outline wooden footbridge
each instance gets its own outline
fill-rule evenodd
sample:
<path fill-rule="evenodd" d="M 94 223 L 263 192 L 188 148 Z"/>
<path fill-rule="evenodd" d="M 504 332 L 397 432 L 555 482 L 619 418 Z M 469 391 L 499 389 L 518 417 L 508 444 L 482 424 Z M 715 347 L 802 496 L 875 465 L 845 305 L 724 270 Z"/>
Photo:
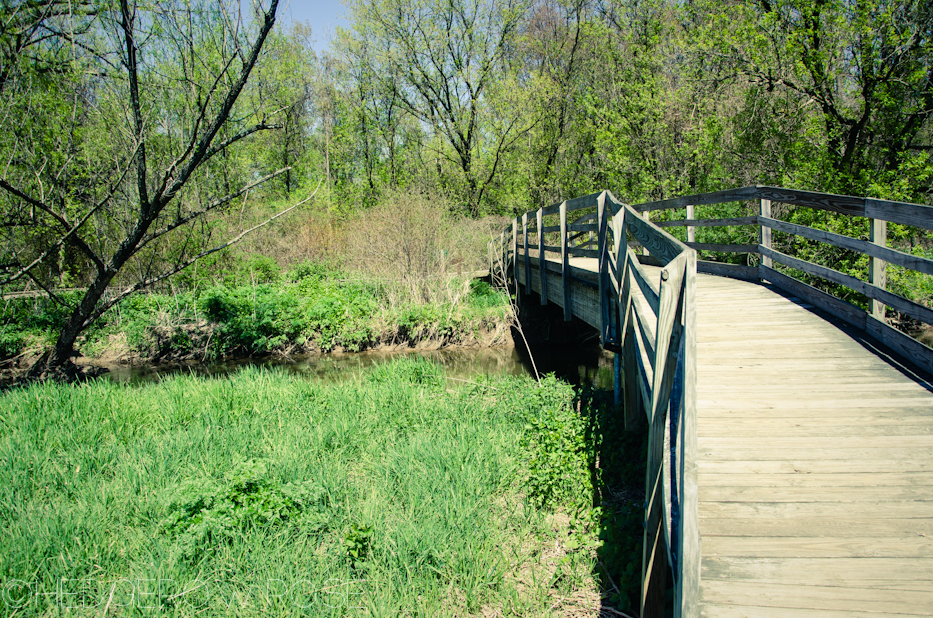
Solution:
<path fill-rule="evenodd" d="M 933 372 L 933 351 L 885 322 L 885 307 L 926 324 L 933 324 L 933 311 L 886 289 L 886 264 L 932 276 L 933 261 L 886 247 L 886 222 L 933 229 L 933 207 L 758 186 L 632 206 L 621 203 L 606 191 L 519 216 L 490 247 L 490 270 L 514 282 L 516 294 L 538 293 L 541 302 L 561 305 L 566 321 L 576 317 L 598 328 L 603 347 L 616 352 L 623 368 L 626 427 L 633 428 L 648 419 L 649 441 L 641 618 L 664 615 L 665 588 L 673 586 L 675 616 L 825 618 L 848 616 L 933 616 L 933 395 L 926 377 Z M 799 239 L 868 256 L 869 270 L 864 280 L 778 251 Z M 821 209 L 864 220 L 867 241 L 782 221 L 775 214 L 795 208 Z M 728 245 L 694 243 L 696 227 L 757 226 L 750 244 Z M 801 281 L 805 277 L 844 286 L 867 298 L 867 311 Z M 732 203 L 741 217 L 696 219 L 697 209 Z M 743 265 L 697 260 L 697 251 L 715 255 L 746 254 Z M 685 244 L 663 230 L 672 226 L 687 227 Z M 652 223 L 648 215 L 657 210 L 681 219 Z"/>

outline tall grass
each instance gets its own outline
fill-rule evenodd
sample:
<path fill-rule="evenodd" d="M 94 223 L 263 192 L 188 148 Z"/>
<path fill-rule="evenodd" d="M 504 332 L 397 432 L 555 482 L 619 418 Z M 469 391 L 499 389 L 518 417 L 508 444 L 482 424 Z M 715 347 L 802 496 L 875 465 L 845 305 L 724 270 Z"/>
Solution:
<path fill-rule="evenodd" d="M 549 440 L 530 436 L 556 417 L 545 410 L 572 412 L 573 389 L 550 378 L 539 388 L 526 378 L 478 379 L 476 384 L 446 381 L 439 366 L 413 358 L 378 367 L 340 384 L 321 384 L 273 371 L 248 369 L 226 379 L 173 378 L 146 387 L 128 387 L 104 381 L 74 386 L 39 384 L 5 393 L 0 403 L 0 608 L 22 617 L 72 612 L 83 614 L 235 615 L 398 616 L 490 615 L 495 612 L 539 616 L 591 611 L 598 603 L 593 581 L 595 531 L 571 523 L 585 505 L 589 470 L 578 437 L 569 436 L 577 455 L 565 457 L 560 477 L 548 483 L 543 465 L 529 466 L 530 459 L 549 457 L 539 446 Z"/>

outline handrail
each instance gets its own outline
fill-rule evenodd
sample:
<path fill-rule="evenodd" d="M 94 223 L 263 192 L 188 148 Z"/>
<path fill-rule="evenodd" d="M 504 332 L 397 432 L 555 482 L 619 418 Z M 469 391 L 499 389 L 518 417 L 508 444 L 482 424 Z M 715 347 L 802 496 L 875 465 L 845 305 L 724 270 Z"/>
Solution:
<path fill-rule="evenodd" d="M 559 269 L 565 320 L 572 319 L 571 287 L 578 279 L 569 261 L 571 257 L 598 259 L 599 316 L 598 325 L 602 347 L 621 354 L 625 369 L 625 406 L 627 427 L 633 410 L 643 411 L 649 423 L 649 445 L 641 617 L 647 618 L 663 611 L 665 560 L 675 581 L 675 616 L 698 616 L 700 565 L 696 473 L 696 275 L 698 271 L 767 283 L 792 294 L 858 328 L 933 375 L 933 350 L 884 322 L 884 308 L 889 307 L 927 324 L 933 324 L 933 309 L 886 290 L 886 267 L 888 263 L 933 276 L 933 260 L 887 247 L 887 221 L 933 230 L 933 206 L 765 186 L 751 186 L 628 206 L 606 191 L 570 200 L 517 217 L 490 246 L 490 273 L 494 272 L 494 255 L 501 275 L 512 272 L 518 294 L 520 282 L 530 292 L 532 259 L 529 249 L 536 248 L 534 264 L 539 270 L 541 303 L 547 304 L 547 254 L 560 255 Z M 772 247 L 772 230 L 863 254 L 869 258 L 868 281 L 787 254 Z M 771 216 L 775 202 L 869 219 L 870 237 L 868 241 L 784 221 Z M 756 225 L 758 244 L 695 243 L 695 227 Z M 794 269 L 862 293 L 871 300 L 868 311 L 809 285 L 776 265 Z M 695 206 L 757 200 L 757 215 L 709 219 L 695 217 Z M 696 251 L 754 254 L 761 258 L 757 267 L 698 260 Z M 640 213 L 686 208 L 685 219 L 651 222 Z M 680 242 L 663 228 L 687 227 L 687 243 Z M 643 268 L 646 263 L 661 267 L 660 281 Z M 524 281 L 517 281 L 518 259 L 523 259 Z M 632 247 L 644 247 L 649 255 L 636 255 Z M 568 212 L 586 211 L 568 222 Z"/>
<path fill-rule="evenodd" d="M 755 268 L 702 260 L 698 261 L 698 271 L 766 282 L 803 299 L 856 327 L 909 360 L 928 373 L 933 374 L 933 349 L 889 325 L 885 320 L 886 307 L 928 325 L 933 325 L 933 309 L 887 290 L 887 263 L 926 275 L 933 275 L 933 260 L 887 247 L 887 222 L 933 230 L 933 207 L 920 204 L 756 185 L 718 192 L 699 194 L 633 205 L 634 210 L 645 212 L 687 208 L 688 218 L 655 223 L 660 227 L 687 227 L 689 237 L 695 227 L 754 225 L 758 227 L 758 244 L 715 245 L 691 242 L 685 243 L 699 251 L 753 254 L 760 256 L 760 264 Z M 790 255 L 773 247 L 772 230 L 865 255 L 870 260 L 867 280 Z M 835 213 L 845 216 L 864 217 L 869 220 L 870 239 L 865 240 L 780 220 L 772 216 L 772 206 L 778 203 Z M 694 206 L 750 201 L 758 200 L 758 214 L 750 216 L 714 219 L 693 218 Z M 870 303 L 868 311 L 806 283 L 786 269 L 793 269 L 854 291 L 868 298 Z"/>
<path fill-rule="evenodd" d="M 564 316 L 568 321 L 572 317 L 571 288 L 575 276 L 569 262 L 572 256 L 598 259 L 599 316 L 598 325 L 602 347 L 621 353 L 625 368 L 626 425 L 637 419 L 638 411 L 643 412 L 649 425 L 649 447 L 646 486 L 646 508 L 641 615 L 646 618 L 663 612 L 666 574 L 670 572 L 674 579 L 676 616 L 696 616 L 699 580 L 699 553 L 696 474 L 696 252 L 616 199 L 610 192 L 604 191 L 523 214 L 502 231 L 497 243 L 490 243 L 490 273 L 497 272 L 505 281 L 510 268 L 518 293 L 517 260 L 523 258 L 525 292 L 531 291 L 531 263 L 539 267 L 541 304 L 548 302 L 547 253 L 559 255 Z M 661 268 L 651 276 L 627 243 L 628 235 L 649 250 Z M 582 215 L 568 224 L 568 212 L 596 210 Z M 545 225 L 545 219 L 557 215 L 557 224 Z M 557 232 L 559 239 L 545 241 L 545 237 Z M 581 234 L 591 234 L 596 238 L 583 240 Z M 538 247 L 534 259 L 530 254 L 531 247 Z M 568 235 L 571 230 L 579 233 L 575 238 Z"/>

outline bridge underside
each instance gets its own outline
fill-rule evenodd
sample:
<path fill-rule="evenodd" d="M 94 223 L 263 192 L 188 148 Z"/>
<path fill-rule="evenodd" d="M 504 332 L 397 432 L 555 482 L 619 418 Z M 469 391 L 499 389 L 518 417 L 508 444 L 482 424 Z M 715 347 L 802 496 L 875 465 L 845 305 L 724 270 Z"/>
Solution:
<path fill-rule="evenodd" d="M 853 337 L 852 333 L 826 320 L 808 304 L 765 285 L 701 274 L 697 276 L 697 392 L 700 548 L 701 552 L 700 614 L 713 618 L 753 617 L 928 616 L 933 612 L 933 398 L 928 385 L 892 358 Z M 572 260 L 574 279 L 569 295 L 573 314 L 598 328 L 599 309 L 595 260 Z M 558 262 L 546 281 L 548 300 L 562 306 L 564 296 Z M 540 272 L 532 265 L 530 278 L 533 291 L 540 292 Z M 519 255 L 516 280 L 525 283 L 523 258 Z"/>

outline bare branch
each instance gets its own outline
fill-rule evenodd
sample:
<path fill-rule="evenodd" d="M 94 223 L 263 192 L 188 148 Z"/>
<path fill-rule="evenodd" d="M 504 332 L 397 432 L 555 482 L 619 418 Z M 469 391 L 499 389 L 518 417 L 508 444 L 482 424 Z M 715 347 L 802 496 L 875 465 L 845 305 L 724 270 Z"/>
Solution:
<path fill-rule="evenodd" d="M 140 290 L 164 280 L 183 270 L 200 259 L 229 247 L 239 242 L 250 233 L 264 226 L 281 217 L 314 198 L 323 181 L 319 181 L 318 186 L 308 197 L 279 212 L 260 223 L 240 233 L 231 239 L 215 247 L 200 253 L 176 266 L 164 273 L 137 283 L 125 289 L 114 297 L 101 305 L 92 315 L 87 322 L 92 322 L 123 299 Z"/>

